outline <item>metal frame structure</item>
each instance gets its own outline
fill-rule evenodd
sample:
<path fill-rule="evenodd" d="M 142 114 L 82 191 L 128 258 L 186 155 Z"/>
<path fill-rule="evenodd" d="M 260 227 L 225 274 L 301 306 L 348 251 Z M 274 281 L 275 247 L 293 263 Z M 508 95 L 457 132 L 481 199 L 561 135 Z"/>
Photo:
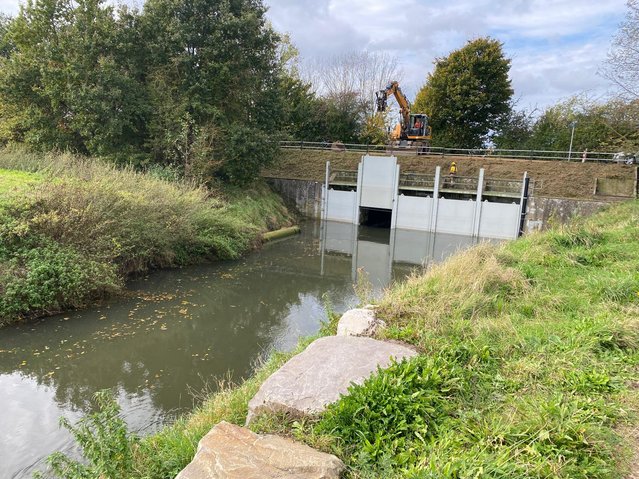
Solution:
<path fill-rule="evenodd" d="M 541 160 L 583 162 L 581 155 L 571 155 L 571 151 L 540 150 L 494 149 L 490 148 L 482 149 L 471 149 L 430 147 L 426 153 L 418 147 L 407 147 L 383 145 L 351 144 L 332 144 L 328 142 L 280 141 L 280 147 L 286 149 L 293 149 L 340 152 L 377 153 L 388 155 L 413 156 L 465 157 L 498 158 L 528 160 Z M 588 151 L 586 162 L 624 163 L 615 157 L 616 153 Z"/>

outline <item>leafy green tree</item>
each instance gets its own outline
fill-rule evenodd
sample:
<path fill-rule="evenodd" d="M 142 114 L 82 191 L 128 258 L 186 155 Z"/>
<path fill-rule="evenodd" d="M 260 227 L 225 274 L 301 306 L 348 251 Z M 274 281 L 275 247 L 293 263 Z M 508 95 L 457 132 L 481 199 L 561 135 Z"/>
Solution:
<path fill-rule="evenodd" d="M 1 13 L 0 14 L 0 58 L 4 57 L 5 58 L 9 57 L 13 49 L 13 46 L 8 35 L 9 26 L 11 21 L 11 18 Z"/>
<path fill-rule="evenodd" d="M 151 134 L 150 144 L 155 158 L 160 161 L 172 161 L 179 156 L 175 148 L 175 138 L 185 138 L 192 144 L 201 143 L 200 132 L 235 124 L 241 124 L 254 131 L 272 132 L 279 128 L 282 120 L 277 57 L 277 36 L 264 18 L 265 8 L 260 0 L 194 0 L 148 0 L 142 18 L 146 43 L 149 47 L 148 85 L 153 113 L 149 126 Z M 184 135 L 182 131 L 186 123 L 196 126 Z"/>
<path fill-rule="evenodd" d="M 426 83 L 417 95 L 414 107 L 416 111 L 422 111 L 429 114 L 433 132 L 433 144 L 441 146 L 475 148 L 484 146 L 503 119 L 510 111 L 513 92 L 508 75 L 511 61 L 504 56 L 501 42 L 490 38 L 480 38 L 469 42 L 463 47 L 450 53 L 447 57 L 436 60 L 434 73 L 430 74 Z"/>
<path fill-rule="evenodd" d="M 112 7 L 104 5 L 103 0 L 35 0 L 27 3 L 9 26 L 7 35 L 14 47 L 11 55 L 2 60 L 0 71 L 0 94 L 3 100 L 3 120 L 11 124 L 12 137 L 42 149 L 66 149 L 95 155 L 114 156 L 139 152 L 144 140 L 145 108 L 144 90 L 141 85 L 142 69 L 135 61 L 136 37 L 132 20 L 135 16 L 124 8 L 115 15 Z"/>
<path fill-rule="evenodd" d="M 382 145 L 386 143 L 388 139 L 388 134 L 386 128 L 386 124 L 385 120 L 386 116 L 384 113 L 380 113 L 367 117 L 362 128 L 362 131 L 360 135 L 360 141 L 367 144 Z"/>
<path fill-rule="evenodd" d="M 524 149 L 528 148 L 533 132 L 534 121 L 533 114 L 525 111 L 519 111 L 511 108 L 511 111 L 501 119 L 501 123 L 494 135 L 492 140 L 496 148 L 503 149 Z"/>
<path fill-rule="evenodd" d="M 639 124 L 639 103 L 614 100 L 604 103 L 594 102 L 582 97 L 572 97 L 545 110 L 532 127 L 532 132 L 527 145 L 529 149 L 566 151 L 569 149 L 573 121 L 575 128 L 573 143 L 573 151 L 620 151 L 635 152 L 639 147 L 639 132 L 637 128 Z"/>

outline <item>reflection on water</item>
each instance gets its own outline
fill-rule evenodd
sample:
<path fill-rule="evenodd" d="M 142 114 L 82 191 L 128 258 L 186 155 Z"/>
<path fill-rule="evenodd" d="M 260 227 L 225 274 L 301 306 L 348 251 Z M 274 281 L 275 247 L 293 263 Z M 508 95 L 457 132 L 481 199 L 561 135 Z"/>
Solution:
<path fill-rule="evenodd" d="M 346 223 L 326 222 L 322 232 L 321 247 L 321 272 L 330 274 L 334 257 L 346 256 L 351 258 L 351 281 L 356 282 L 358 271 L 362 270 L 366 272 L 367 278 L 378 291 L 392 282 L 403 277 L 415 266 L 426 267 L 430 264 L 439 262 L 457 251 L 471 246 L 481 240 L 473 237 L 439 233 L 436 234 L 422 231 L 397 229 L 365 228 Z"/>
<path fill-rule="evenodd" d="M 319 223 L 307 223 L 299 236 L 268 245 L 261 251 L 241 260 L 153 273 L 130 283 L 131 295 L 88 310 L 56 316 L 38 322 L 0 330 L 0 477 L 25 478 L 41 467 L 46 456 L 56 450 L 73 452 L 73 442 L 67 433 L 58 427 L 58 418 L 63 415 L 74 421 L 90 409 L 90 399 L 96 391 L 106 388 L 114 389 L 130 428 L 140 432 L 152 432 L 176 414 L 186 411 L 194 405 L 188 388 L 199 390 L 228 375 L 236 380 L 249 375 L 256 360 L 273 349 L 285 350 L 293 347 L 300 336 L 314 334 L 325 317 L 323 296 L 327 295 L 336 311 L 343 311 L 357 303 L 352 284 L 359 268 L 363 268 L 378 292 L 393 280 L 404 276 L 416 265 L 439 260 L 472 241 L 460 237 L 430 236 L 424 233 L 357 228 L 347 224 L 331 223 L 322 228 Z"/>

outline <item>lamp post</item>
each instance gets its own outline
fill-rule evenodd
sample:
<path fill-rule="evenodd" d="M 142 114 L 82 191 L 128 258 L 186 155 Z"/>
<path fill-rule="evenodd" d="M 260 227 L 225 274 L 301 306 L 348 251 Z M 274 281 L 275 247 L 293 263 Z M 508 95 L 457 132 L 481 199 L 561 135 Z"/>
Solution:
<path fill-rule="evenodd" d="M 574 121 L 570 123 L 571 129 L 572 127 L 571 136 L 569 150 L 569 155 L 568 160 L 572 159 L 571 158 L 573 142 L 575 129 L 577 123 L 578 122 Z"/>

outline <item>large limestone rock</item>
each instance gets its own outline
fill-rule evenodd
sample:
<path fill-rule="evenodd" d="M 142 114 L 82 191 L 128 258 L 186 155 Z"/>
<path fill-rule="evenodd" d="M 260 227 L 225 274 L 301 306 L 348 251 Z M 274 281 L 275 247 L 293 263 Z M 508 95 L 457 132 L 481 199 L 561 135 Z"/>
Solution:
<path fill-rule="evenodd" d="M 363 309 L 352 309 L 343 314 L 338 323 L 337 332 L 337 336 L 374 336 L 376 332 L 385 327 L 385 323 L 375 317 L 375 312 L 371 309 L 365 308 Z"/>
<path fill-rule="evenodd" d="M 345 465 L 335 456 L 319 452 L 307 446 L 288 439 L 272 435 L 258 435 L 247 429 L 221 421 L 199 443 L 197 453 L 193 460 L 175 479 L 338 479 Z"/>
<path fill-rule="evenodd" d="M 331 336 L 318 339 L 312 343 L 301 353 L 295 356 L 265 381 L 256 395 L 249 403 L 248 423 L 261 411 L 287 412 L 295 416 L 315 415 L 323 411 L 327 405 L 338 400 L 341 394 L 345 394 L 351 382 L 360 384 L 380 367 L 387 367 L 393 357 L 398 360 L 416 355 L 414 350 L 402 345 L 375 340 L 370 338 L 349 336 Z"/>

